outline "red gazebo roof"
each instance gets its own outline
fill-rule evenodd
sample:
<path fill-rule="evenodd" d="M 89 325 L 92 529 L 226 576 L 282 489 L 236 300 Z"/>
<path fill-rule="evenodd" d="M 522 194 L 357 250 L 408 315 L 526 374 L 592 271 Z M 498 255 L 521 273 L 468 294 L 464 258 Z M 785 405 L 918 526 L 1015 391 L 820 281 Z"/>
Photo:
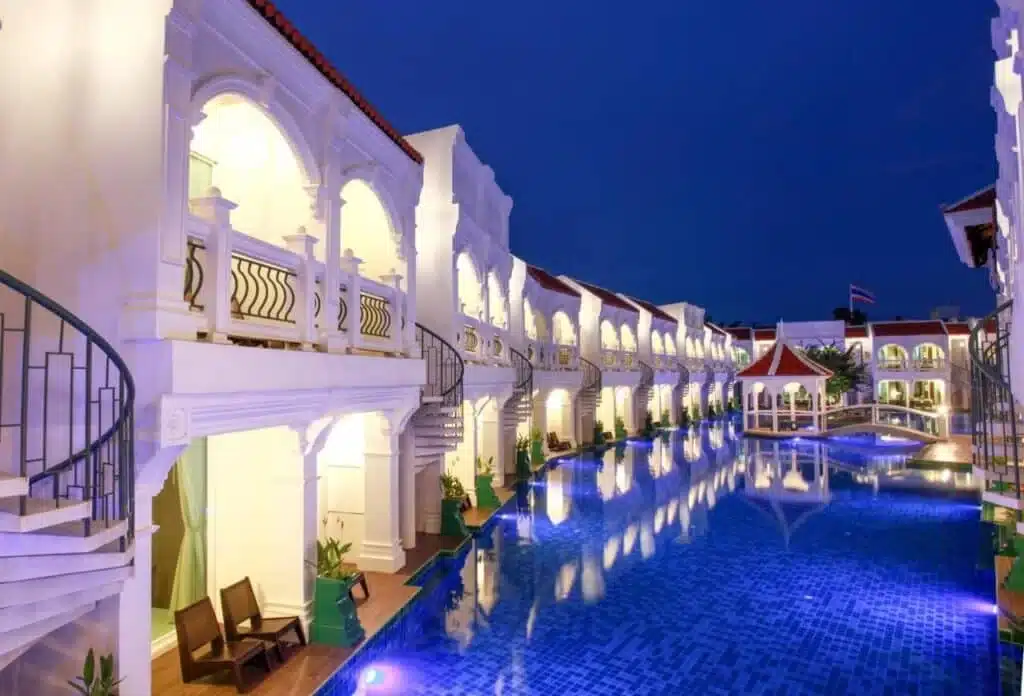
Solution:
<path fill-rule="evenodd" d="M 826 368 L 816 363 L 783 341 L 776 341 L 768 352 L 746 368 L 738 373 L 737 378 L 768 377 L 831 377 L 833 373 Z"/>

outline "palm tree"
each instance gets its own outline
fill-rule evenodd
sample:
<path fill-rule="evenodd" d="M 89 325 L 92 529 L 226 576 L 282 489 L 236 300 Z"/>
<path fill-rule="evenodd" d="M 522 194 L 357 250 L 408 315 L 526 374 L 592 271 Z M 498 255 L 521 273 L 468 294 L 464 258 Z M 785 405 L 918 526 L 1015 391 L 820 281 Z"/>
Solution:
<path fill-rule="evenodd" d="M 853 357 L 853 348 L 843 351 L 834 345 L 814 346 L 807 348 L 806 356 L 816 363 L 830 370 L 834 375 L 827 380 L 826 387 L 827 394 L 831 397 L 837 397 L 848 392 L 858 390 L 869 382 L 866 366 Z"/>

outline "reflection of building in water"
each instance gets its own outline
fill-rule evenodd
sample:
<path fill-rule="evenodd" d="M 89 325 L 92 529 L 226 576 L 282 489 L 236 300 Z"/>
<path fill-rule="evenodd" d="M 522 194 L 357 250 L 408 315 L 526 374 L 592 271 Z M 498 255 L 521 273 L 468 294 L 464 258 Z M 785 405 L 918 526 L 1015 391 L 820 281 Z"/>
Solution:
<path fill-rule="evenodd" d="M 807 453 L 793 447 L 784 449 L 779 442 L 768 442 L 753 440 L 748 442 L 750 448 L 749 467 L 746 474 L 743 498 L 779 525 L 787 547 L 794 531 L 810 516 L 825 507 L 830 500 L 828 457 L 822 444 L 814 442 Z"/>
<path fill-rule="evenodd" d="M 571 507 L 571 495 L 572 471 L 570 467 L 561 466 L 548 471 L 546 481 L 545 507 L 548 518 L 553 525 L 558 525 L 568 519 Z"/>

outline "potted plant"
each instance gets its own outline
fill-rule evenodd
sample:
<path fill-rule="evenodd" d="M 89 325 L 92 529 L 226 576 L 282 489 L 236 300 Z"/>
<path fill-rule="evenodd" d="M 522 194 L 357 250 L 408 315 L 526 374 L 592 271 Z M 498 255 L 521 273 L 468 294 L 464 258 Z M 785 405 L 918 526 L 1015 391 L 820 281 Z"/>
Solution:
<path fill-rule="evenodd" d="M 524 480 L 528 479 L 531 473 L 530 468 L 530 448 L 531 442 L 529 438 L 525 436 L 518 436 L 516 443 L 516 476 L 518 480 Z"/>
<path fill-rule="evenodd" d="M 597 420 L 594 425 L 594 429 L 593 444 L 599 447 L 604 445 L 605 441 L 603 421 Z"/>
<path fill-rule="evenodd" d="M 85 658 L 81 675 L 74 680 L 67 683 L 79 694 L 86 696 L 118 696 L 117 686 L 123 679 L 114 680 L 114 660 L 112 654 L 99 657 L 99 673 L 97 674 L 94 650 L 90 648 Z"/>
<path fill-rule="evenodd" d="M 542 466 L 545 462 L 544 447 L 544 435 L 540 429 L 534 428 L 531 433 L 530 454 L 531 465 L 535 468 Z"/>
<path fill-rule="evenodd" d="M 663 410 L 661 416 L 660 424 L 662 428 L 668 428 L 671 423 L 671 418 L 669 410 Z"/>
<path fill-rule="evenodd" d="M 501 506 L 501 502 L 496 495 L 493 486 L 493 457 L 489 457 L 485 462 L 479 455 L 476 459 L 476 467 L 475 486 L 477 498 L 477 506 L 481 508 L 492 509 L 496 509 Z"/>
<path fill-rule="evenodd" d="M 690 421 L 690 417 L 689 410 L 685 407 L 680 407 L 679 412 L 679 416 L 677 425 L 681 428 L 685 428 L 689 425 Z"/>
<path fill-rule="evenodd" d="M 691 411 L 691 421 L 694 423 L 699 423 L 701 420 L 701 415 L 700 406 L 697 404 L 693 404 Z"/>
<path fill-rule="evenodd" d="M 316 574 L 311 638 L 313 642 L 344 647 L 351 647 L 363 639 L 365 633 L 357 615 L 356 608 L 350 596 L 350 590 L 356 578 L 356 573 L 346 569 L 343 556 L 351 549 L 351 543 L 342 543 L 332 536 L 317 540 Z M 326 527 L 326 519 L 321 523 Z"/>
<path fill-rule="evenodd" d="M 653 414 L 649 410 L 646 412 L 644 424 L 642 432 L 643 437 L 648 438 L 652 437 L 655 429 L 653 419 Z"/>
<path fill-rule="evenodd" d="M 469 536 L 462 513 L 462 504 L 466 497 L 465 491 L 462 484 L 454 474 L 446 472 L 440 476 L 440 484 L 442 488 L 442 499 L 441 534 L 460 537 Z"/>
<path fill-rule="evenodd" d="M 621 440 L 626 439 L 627 433 L 624 421 L 621 417 L 615 417 L 614 424 L 614 428 L 615 436 L 616 440 Z"/>

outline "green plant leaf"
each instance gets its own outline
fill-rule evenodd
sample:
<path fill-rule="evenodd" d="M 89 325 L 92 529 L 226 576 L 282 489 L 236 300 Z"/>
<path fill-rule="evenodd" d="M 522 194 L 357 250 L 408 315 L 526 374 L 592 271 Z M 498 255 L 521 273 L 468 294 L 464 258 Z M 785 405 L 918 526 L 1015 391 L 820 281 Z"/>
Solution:
<path fill-rule="evenodd" d="M 86 656 L 83 666 L 83 673 L 81 678 L 85 686 L 91 688 L 95 674 L 95 657 L 93 649 L 90 648 Z"/>

